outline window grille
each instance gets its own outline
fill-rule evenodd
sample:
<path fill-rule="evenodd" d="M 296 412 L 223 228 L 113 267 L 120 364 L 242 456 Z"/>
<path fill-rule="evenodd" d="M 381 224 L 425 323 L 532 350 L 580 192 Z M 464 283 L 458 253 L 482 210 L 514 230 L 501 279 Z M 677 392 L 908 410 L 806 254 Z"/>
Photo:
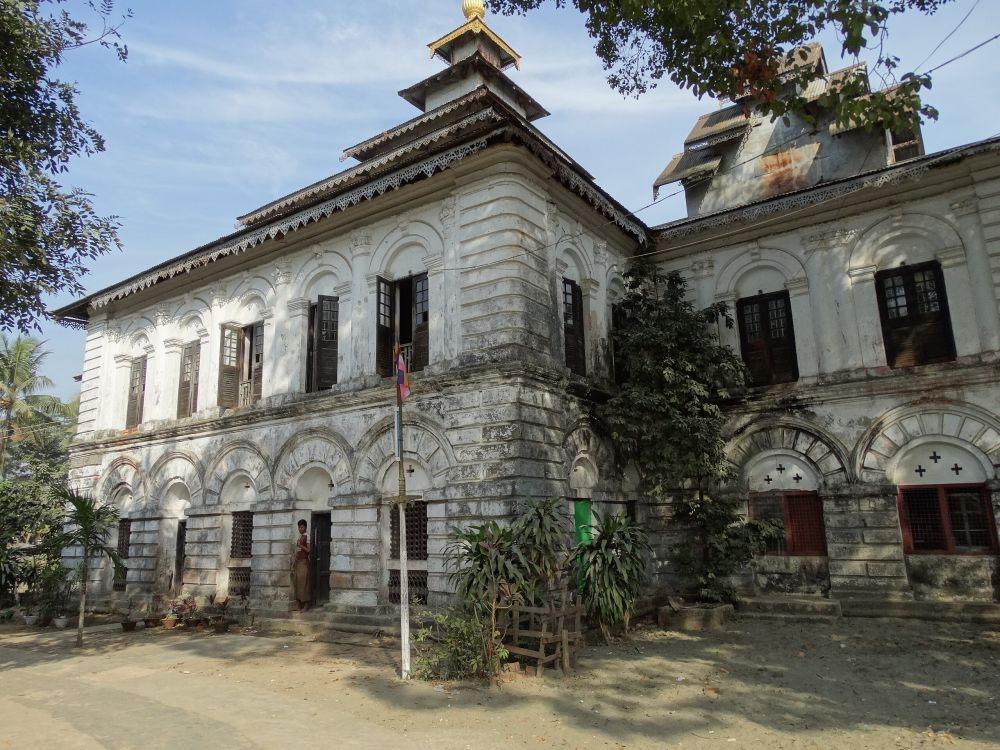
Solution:
<path fill-rule="evenodd" d="M 904 488 L 900 490 L 900 512 L 906 552 L 971 553 L 988 553 L 999 548 L 987 494 L 983 486 L 968 487 L 939 485 L 933 486 Z"/>
<path fill-rule="evenodd" d="M 407 556 L 408 560 L 428 560 L 427 502 L 423 501 L 412 501 L 407 503 L 406 516 Z M 399 559 L 399 513 L 398 506 L 394 505 L 391 510 L 390 517 L 390 559 Z"/>
<path fill-rule="evenodd" d="M 126 559 L 129 557 L 129 553 L 131 530 L 131 519 L 123 518 L 119 520 L 118 526 L 117 551 L 121 558 Z"/>
<path fill-rule="evenodd" d="M 815 493 L 786 493 L 779 493 L 756 495 L 750 498 L 749 507 L 751 517 L 755 519 L 778 522 L 784 527 L 784 536 L 768 541 L 767 554 L 774 555 L 809 556 L 821 556 L 827 554 L 822 504 L 821 498 Z"/>
<path fill-rule="evenodd" d="M 231 597 L 237 597 L 245 594 L 249 595 L 251 580 L 251 568 L 247 567 L 229 568 L 229 582 L 227 595 Z"/>
<path fill-rule="evenodd" d="M 411 602 L 415 602 L 426 605 L 428 592 L 428 575 L 426 571 L 409 571 L 407 576 L 408 584 L 408 594 Z M 400 571 L 392 568 L 389 572 L 389 603 L 401 604 L 400 579 Z"/>
<path fill-rule="evenodd" d="M 245 559 L 252 557 L 253 512 L 234 512 L 232 520 L 232 531 L 230 553 L 231 558 Z"/>

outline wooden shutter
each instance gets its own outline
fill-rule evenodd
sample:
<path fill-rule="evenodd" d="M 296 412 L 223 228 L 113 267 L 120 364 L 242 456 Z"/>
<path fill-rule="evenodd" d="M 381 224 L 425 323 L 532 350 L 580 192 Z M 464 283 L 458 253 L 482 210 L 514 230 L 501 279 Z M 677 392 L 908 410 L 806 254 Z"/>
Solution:
<path fill-rule="evenodd" d="M 307 341 L 306 364 L 306 392 L 316 392 L 315 353 L 316 325 L 317 311 L 317 304 L 311 304 L 309 308 L 308 318 Z"/>
<path fill-rule="evenodd" d="M 422 370 L 429 363 L 429 282 L 428 277 L 425 273 L 414 277 L 412 281 L 413 287 L 413 347 L 412 360 L 408 365 L 411 371 Z"/>
<path fill-rule="evenodd" d="M 126 428 L 132 428 L 142 423 L 143 417 L 143 409 L 146 375 L 147 358 L 143 356 L 132 360 L 130 372 L 126 424 Z"/>
<path fill-rule="evenodd" d="M 942 271 L 939 263 L 934 262 L 876 273 L 876 289 L 887 361 L 890 367 L 897 368 L 955 360 L 955 347 Z"/>
<path fill-rule="evenodd" d="M 241 328 L 233 326 L 222 326 L 222 333 L 220 361 L 218 404 L 224 408 L 234 408 L 238 405 L 240 381 L 240 367 L 243 333 Z"/>
<path fill-rule="evenodd" d="M 822 502 L 821 498 L 815 493 L 789 494 L 785 495 L 784 503 L 786 547 L 787 555 L 822 556 L 827 554 Z"/>
<path fill-rule="evenodd" d="M 617 333 L 621 328 L 624 323 L 620 305 L 616 304 L 611 306 L 611 319 L 610 350 L 613 380 L 616 384 L 620 385 L 624 384 L 626 376 L 625 367 L 625 360 L 624 356 L 621 352 L 622 347 L 617 345 Z"/>
<path fill-rule="evenodd" d="M 393 358 L 395 305 L 393 284 L 379 276 L 376 281 L 376 372 L 384 378 L 393 375 Z"/>
<path fill-rule="evenodd" d="M 183 347 L 181 360 L 177 406 L 177 418 L 183 418 L 188 417 L 197 410 L 198 388 L 200 365 L 200 342 L 192 342 Z"/>
<path fill-rule="evenodd" d="M 339 319 L 339 297 L 320 296 L 317 303 L 314 330 L 314 368 L 313 381 L 315 390 L 325 390 L 337 383 Z"/>
<path fill-rule="evenodd" d="M 264 342 L 264 324 L 260 322 L 247 327 L 250 334 L 250 357 L 251 369 L 250 373 L 251 385 L 251 403 L 256 403 L 262 398 L 263 364 Z"/>
<path fill-rule="evenodd" d="M 740 300 L 737 305 L 737 314 L 740 333 L 741 353 L 745 364 L 750 371 L 753 384 L 759 386 L 796 381 L 798 377 L 797 358 L 788 291 L 760 295 Z"/>
<path fill-rule="evenodd" d="M 583 316 L 583 305 L 582 290 L 576 282 L 564 278 L 563 283 L 565 358 L 566 365 L 576 374 L 586 375 L 585 358 L 585 346 Z"/>

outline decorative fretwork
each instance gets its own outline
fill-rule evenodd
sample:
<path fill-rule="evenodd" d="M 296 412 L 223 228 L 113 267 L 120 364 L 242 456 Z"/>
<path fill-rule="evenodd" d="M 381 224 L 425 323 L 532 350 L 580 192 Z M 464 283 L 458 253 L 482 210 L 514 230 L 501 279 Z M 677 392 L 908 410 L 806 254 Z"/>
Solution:
<path fill-rule="evenodd" d="M 234 512 L 233 516 L 230 558 L 244 559 L 252 557 L 253 512 Z"/>
<path fill-rule="evenodd" d="M 229 568 L 229 582 L 227 595 L 231 597 L 236 597 L 249 594 L 251 582 L 251 568 L 247 567 Z"/>
<path fill-rule="evenodd" d="M 427 501 L 412 501 L 407 503 L 406 513 L 407 559 L 412 560 L 428 560 Z M 393 506 L 390 515 L 390 559 L 399 559 L 399 519 L 398 506 Z"/>
<path fill-rule="evenodd" d="M 410 601 L 422 604 L 427 604 L 428 586 L 428 575 L 426 571 L 409 571 L 407 576 L 408 584 L 408 593 Z M 400 571 L 392 568 L 389 572 L 389 603 L 401 604 L 400 582 Z"/>

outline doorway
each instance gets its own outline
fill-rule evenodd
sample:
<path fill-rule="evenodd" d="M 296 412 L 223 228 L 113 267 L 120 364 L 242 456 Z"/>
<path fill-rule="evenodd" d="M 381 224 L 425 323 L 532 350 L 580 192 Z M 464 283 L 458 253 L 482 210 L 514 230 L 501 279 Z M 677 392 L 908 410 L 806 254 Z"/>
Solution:
<path fill-rule="evenodd" d="M 178 522 L 175 550 L 174 566 L 171 589 L 174 594 L 178 594 L 182 591 L 183 583 L 184 567 L 186 556 L 186 520 L 182 520 Z"/>
<path fill-rule="evenodd" d="M 330 587 L 331 537 L 331 513 L 313 513 L 311 519 L 311 547 L 313 551 L 313 557 L 311 569 L 313 600 L 314 605 L 320 605 L 328 602 L 330 597 Z"/>

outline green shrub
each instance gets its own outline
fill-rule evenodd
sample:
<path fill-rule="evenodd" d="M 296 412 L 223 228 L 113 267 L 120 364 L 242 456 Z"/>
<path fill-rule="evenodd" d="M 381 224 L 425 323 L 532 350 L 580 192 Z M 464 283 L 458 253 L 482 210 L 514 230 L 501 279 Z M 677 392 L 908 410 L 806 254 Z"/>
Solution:
<path fill-rule="evenodd" d="M 610 640 L 612 632 L 620 626 L 627 630 L 630 617 L 645 577 L 646 566 L 651 549 L 645 527 L 628 519 L 624 514 L 611 514 L 602 516 L 595 511 L 596 523 L 591 526 L 591 538 L 580 542 L 575 549 L 576 562 L 581 572 L 581 595 L 586 612 L 599 626 L 606 640 Z"/>
<path fill-rule="evenodd" d="M 443 679 L 450 680 L 476 678 L 488 679 L 498 674 L 509 653 L 498 639 L 498 634 L 490 625 L 471 612 L 451 609 L 444 612 L 422 612 L 417 617 L 425 622 L 415 633 L 414 640 L 427 645 L 415 660 L 413 674 L 420 679 Z"/>

